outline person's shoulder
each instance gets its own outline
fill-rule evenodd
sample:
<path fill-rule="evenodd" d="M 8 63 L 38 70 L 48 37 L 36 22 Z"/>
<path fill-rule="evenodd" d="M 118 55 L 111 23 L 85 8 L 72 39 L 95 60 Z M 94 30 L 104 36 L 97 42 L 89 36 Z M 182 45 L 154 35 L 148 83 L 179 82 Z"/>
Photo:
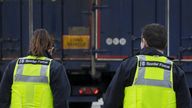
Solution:
<path fill-rule="evenodd" d="M 54 64 L 58 65 L 62 65 L 62 61 L 58 60 L 55 60 L 53 58 L 51 62 Z"/>
<path fill-rule="evenodd" d="M 8 64 L 8 66 L 10 66 L 14 65 L 15 66 L 18 59 L 13 59 L 15 60 L 11 60 Z"/>
<path fill-rule="evenodd" d="M 130 66 L 132 67 L 136 65 L 137 61 L 137 57 L 136 56 L 133 56 L 129 57 L 123 60 L 121 63 L 122 66 L 127 66 L 125 67 Z"/>
<path fill-rule="evenodd" d="M 124 59 L 123 59 L 122 63 L 126 63 L 130 62 L 137 61 L 137 57 L 135 56 L 130 56 L 132 57 L 128 57 Z"/>
<path fill-rule="evenodd" d="M 186 73 L 184 71 L 180 66 L 173 62 L 173 72 L 176 76 L 180 77 L 184 75 Z"/>
<path fill-rule="evenodd" d="M 59 67 L 63 66 L 62 62 L 57 60 L 52 60 L 51 62 L 51 66 L 59 68 L 57 67 Z"/>

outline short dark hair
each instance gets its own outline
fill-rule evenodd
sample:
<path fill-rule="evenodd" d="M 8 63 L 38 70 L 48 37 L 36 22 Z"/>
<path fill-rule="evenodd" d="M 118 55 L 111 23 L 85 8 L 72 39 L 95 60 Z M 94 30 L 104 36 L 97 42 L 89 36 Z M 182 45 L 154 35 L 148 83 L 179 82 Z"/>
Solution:
<path fill-rule="evenodd" d="M 164 50 L 166 48 L 167 42 L 167 32 L 164 26 L 159 24 L 153 23 L 151 24 L 149 24 L 144 27 L 142 31 L 142 36 L 146 41 L 149 47 L 158 48 L 156 49 Z"/>

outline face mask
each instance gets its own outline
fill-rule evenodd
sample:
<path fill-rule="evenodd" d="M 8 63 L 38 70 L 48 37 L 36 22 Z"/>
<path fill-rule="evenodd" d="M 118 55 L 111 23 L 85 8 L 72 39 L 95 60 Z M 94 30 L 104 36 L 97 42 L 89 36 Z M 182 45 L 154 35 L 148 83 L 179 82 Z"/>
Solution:
<path fill-rule="evenodd" d="M 141 38 L 140 48 L 142 49 L 148 47 L 148 45 L 145 39 L 143 38 Z"/>
<path fill-rule="evenodd" d="M 142 37 L 141 39 L 140 48 L 143 49 L 144 47 L 144 41 Z"/>
<path fill-rule="evenodd" d="M 54 51 L 54 47 L 53 47 L 49 49 L 48 52 L 52 57 Z"/>

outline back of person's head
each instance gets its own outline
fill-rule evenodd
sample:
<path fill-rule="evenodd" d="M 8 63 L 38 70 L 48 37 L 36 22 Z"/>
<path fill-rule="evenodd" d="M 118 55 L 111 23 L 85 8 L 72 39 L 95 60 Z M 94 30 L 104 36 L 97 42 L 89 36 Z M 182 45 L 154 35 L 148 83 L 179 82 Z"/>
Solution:
<path fill-rule="evenodd" d="M 45 52 L 52 47 L 52 43 L 53 44 L 48 32 L 46 31 L 48 30 L 42 29 L 39 29 L 35 30 L 32 37 L 30 41 L 29 50 L 30 54 L 36 56 L 45 56 Z"/>
<path fill-rule="evenodd" d="M 142 31 L 142 39 L 143 37 L 146 41 L 148 45 L 148 47 L 152 47 L 160 50 L 164 50 L 166 48 L 167 42 L 167 32 L 164 26 L 163 25 L 152 23 L 154 24 L 149 24 L 144 27 Z"/>

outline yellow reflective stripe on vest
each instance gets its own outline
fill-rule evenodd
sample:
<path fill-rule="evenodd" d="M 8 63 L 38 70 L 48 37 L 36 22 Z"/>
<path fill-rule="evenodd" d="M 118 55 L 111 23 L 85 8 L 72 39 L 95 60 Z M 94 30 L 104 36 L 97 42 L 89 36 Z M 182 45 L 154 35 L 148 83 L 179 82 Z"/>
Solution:
<path fill-rule="evenodd" d="M 173 86 L 173 85 L 170 78 L 171 78 L 172 75 L 171 68 L 170 69 L 169 71 L 168 68 L 169 64 L 171 66 L 172 64 L 172 62 L 171 61 L 167 59 L 165 63 L 166 64 L 164 64 L 160 62 L 153 62 L 153 64 L 148 64 L 149 65 L 145 64 L 147 63 L 146 56 L 142 55 L 140 55 L 136 57 L 138 57 L 138 67 L 136 68 L 140 68 L 138 70 L 137 76 L 138 75 L 133 84 L 136 85 L 147 85 L 160 86 L 170 88 L 174 87 Z M 146 66 L 149 66 L 150 65 L 153 67 L 158 68 L 159 65 L 159 68 L 164 67 L 168 69 L 164 69 L 164 73 L 163 73 L 164 75 L 162 80 L 156 79 L 146 79 L 145 76 L 146 72 L 146 68 L 151 68 Z M 167 63 L 167 66 L 162 66 L 165 65 L 166 65 Z M 143 68 L 142 66 L 143 64 Z"/>

